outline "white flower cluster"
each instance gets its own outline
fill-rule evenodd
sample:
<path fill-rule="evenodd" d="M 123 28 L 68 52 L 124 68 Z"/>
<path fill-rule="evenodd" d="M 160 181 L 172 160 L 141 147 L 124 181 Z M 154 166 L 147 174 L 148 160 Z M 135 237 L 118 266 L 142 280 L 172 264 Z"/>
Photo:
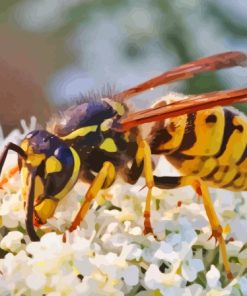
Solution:
<path fill-rule="evenodd" d="M 108 190 L 102 191 L 78 229 L 71 233 L 66 232 L 66 242 L 63 242 L 62 234 L 69 226 L 80 205 L 80 200 L 88 186 L 79 182 L 69 195 L 60 202 L 55 214 L 41 230 L 42 234 L 41 242 L 30 242 L 25 229 L 24 219 L 25 214 L 20 195 L 21 186 L 18 177 L 11 183 L 6 185 L 0 192 L 0 213 L 1 217 L 0 244 L 0 295 L 46 295 L 50 296 L 69 295 L 135 295 L 139 296 L 156 295 L 174 296 L 179 295 L 247 295 L 247 251 L 246 247 L 247 239 L 246 231 L 247 225 L 247 193 L 235 194 L 221 190 L 211 191 L 217 213 L 224 227 L 228 253 L 234 278 L 231 283 L 227 283 L 218 249 L 215 245 L 214 239 L 208 240 L 212 233 L 201 201 L 197 200 L 190 188 L 184 188 L 168 191 L 153 189 L 152 222 L 157 239 L 151 235 L 143 236 L 143 211 L 145 203 L 146 189 L 140 190 L 144 183 L 143 179 L 135 186 L 125 185 L 119 180 Z M 172 174 L 171 169 L 164 169 L 168 165 L 163 163 L 163 173 Z"/>

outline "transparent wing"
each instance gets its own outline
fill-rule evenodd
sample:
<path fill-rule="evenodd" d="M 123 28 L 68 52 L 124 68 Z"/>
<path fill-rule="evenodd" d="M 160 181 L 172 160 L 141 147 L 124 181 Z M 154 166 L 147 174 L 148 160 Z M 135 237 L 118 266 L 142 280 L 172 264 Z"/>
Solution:
<path fill-rule="evenodd" d="M 247 101 L 247 88 L 241 88 L 243 89 L 232 90 L 228 90 L 205 93 L 198 95 L 193 95 L 189 96 L 185 99 L 168 104 L 168 105 L 145 109 L 141 111 L 135 112 L 130 114 L 125 118 L 120 121 L 120 130 L 127 130 L 133 127 L 146 123 L 155 121 L 159 121 L 163 120 L 167 118 L 175 117 L 180 115 L 189 113 L 218 106 L 224 106 Z"/>
<path fill-rule="evenodd" d="M 226 52 L 214 55 L 196 60 L 177 67 L 170 70 L 145 82 L 121 92 L 114 95 L 115 98 L 119 98 L 122 100 L 124 100 L 137 95 L 147 90 L 166 84 L 174 82 L 179 80 L 183 80 L 191 78 L 197 74 L 205 72 L 213 71 L 236 66 L 240 66 L 247 67 L 247 54 L 240 52 L 234 51 L 236 52 L 230 51 L 232 52 Z"/>

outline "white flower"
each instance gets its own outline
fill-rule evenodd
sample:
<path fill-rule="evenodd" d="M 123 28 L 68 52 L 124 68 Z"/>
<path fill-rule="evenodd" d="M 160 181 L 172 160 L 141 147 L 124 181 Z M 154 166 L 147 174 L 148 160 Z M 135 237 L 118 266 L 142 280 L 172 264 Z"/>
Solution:
<path fill-rule="evenodd" d="M 239 261 L 242 265 L 243 267 L 247 267 L 247 249 L 245 249 L 239 253 L 238 257 Z"/>
<path fill-rule="evenodd" d="M 10 276 L 16 273 L 17 272 L 19 272 L 19 268 L 20 266 L 23 273 L 23 277 L 28 270 L 28 268 L 27 263 L 29 259 L 25 251 L 21 250 L 17 255 L 13 255 L 12 253 L 5 254 L 7 255 L 2 260 L 2 270 L 4 275 L 8 275 Z"/>
<path fill-rule="evenodd" d="M 197 277 L 197 273 L 203 270 L 204 268 L 204 267 L 203 263 L 201 259 L 190 259 L 188 260 L 183 262 L 182 269 L 182 274 L 185 279 L 190 282 L 194 281 Z"/>
<path fill-rule="evenodd" d="M 49 296 L 61 296 L 61 293 L 59 292 L 52 292 L 45 295 Z"/>
<path fill-rule="evenodd" d="M 154 253 L 154 257 L 158 258 L 159 259 L 165 260 L 171 263 L 172 263 L 176 262 L 179 258 L 179 257 L 178 253 L 174 251 L 172 246 L 169 244 L 165 242 L 161 242 L 159 249 Z"/>
<path fill-rule="evenodd" d="M 177 295 L 177 296 L 181 295 L 182 290 L 180 287 L 181 281 L 182 283 L 182 278 L 177 274 L 173 272 L 165 274 L 160 272 L 158 267 L 156 265 L 152 264 L 151 264 L 145 274 L 144 280 L 145 286 L 149 289 L 154 290 L 158 289 L 161 293 L 163 295 Z"/>
<path fill-rule="evenodd" d="M 211 288 L 215 288 L 219 283 L 220 274 L 217 268 L 213 265 L 212 264 L 210 270 L 206 273 L 206 277 L 208 285 Z"/>
<path fill-rule="evenodd" d="M 240 286 L 241 291 L 243 295 L 247 295 L 247 278 L 245 277 L 241 277 L 238 282 Z"/>
<path fill-rule="evenodd" d="M 78 260 L 74 260 L 74 265 L 80 274 L 84 276 L 90 276 L 95 269 L 94 265 L 91 262 L 89 258 L 85 257 L 82 259 Z"/>
<path fill-rule="evenodd" d="M 22 233 L 18 231 L 11 231 L 2 239 L 0 243 L 0 247 L 5 250 L 8 250 L 12 252 L 16 252 L 19 251 L 22 245 L 21 241 L 23 238 L 23 233 Z"/>
<path fill-rule="evenodd" d="M 26 281 L 27 286 L 32 290 L 39 290 L 44 287 L 44 286 L 46 283 L 46 278 L 42 272 L 37 272 L 37 271 L 27 276 Z"/>
<path fill-rule="evenodd" d="M 203 292 L 203 287 L 201 285 L 197 284 L 194 284 L 190 285 L 184 289 L 184 296 L 199 296 L 204 295 Z"/>
<path fill-rule="evenodd" d="M 243 243 L 247 243 L 247 230 L 246 232 L 247 226 L 247 219 L 243 219 L 239 217 L 236 217 L 235 219 L 231 221 L 231 228 L 232 232 L 238 241 L 239 240 L 243 242 Z"/>
<path fill-rule="evenodd" d="M 130 286 L 134 286 L 138 284 L 139 278 L 139 270 L 137 266 L 133 265 L 129 265 L 123 272 L 123 278 L 126 284 Z"/>
<path fill-rule="evenodd" d="M 3 225 L 8 228 L 16 228 L 18 225 L 20 221 L 23 226 L 24 226 L 24 220 L 25 214 L 23 201 L 21 201 L 20 194 L 6 194 L 8 195 L 4 195 L 2 199 L 3 203 L 0 208 L 0 214 L 2 218 L 2 225 Z"/>
<path fill-rule="evenodd" d="M 139 261 L 142 254 L 142 249 L 136 244 L 130 244 L 129 246 L 131 249 L 131 251 L 127 254 L 126 259 L 130 260 L 134 260 Z"/>
<path fill-rule="evenodd" d="M 4 258 L 0 259 L 0 295 L 9 295 L 13 290 L 18 295 L 47 295 L 51 296 L 68 295 L 76 296 L 85 295 L 114 295 L 118 296 L 131 295 L 146 296 L 153 292 L 168 296 L 230 295 L 241 290 L 243 295 L 247 294 L 247 283 L 245 275 L 235 279 L 225 287 L 221 288 L 220 272 L 221 264 L 214 261 L 208 273 L 204 269 L 204 262 L 207 267 L 207 258 L 214 258 L 218 250 L 215 246 L 215 239 L 208 240 L 211 230 L 202 202 L 197 202 L 192 191 L 187 188 L 181 188 L 177 190 L 153 190 L 153 199 L 151 217 L 153 229 L 159 240 L 156 240 L 151 234 L 143 236 L 143 212 L 145 205 L 146 189 L 139 191 L 145 183 L 143 178 L 136 185 L 132 186 L 118 182 L 109 189 L 99 193 L 100 207 L 94 202 L 84 220 L 78 228 L 71 233 L 66 231 L 66 244 L 62 240 L 62 236 L 52 232 L 41 235 L 41 242 L 30 242 L 27 234 L 8 229 L 20 226 L 25 230 L 25 213 L 22 201 L 20 197 L 20 187 L 14 179 L 14 186 L 7 184 L 5 189 L 0 191 L 2 224 L 0 247 L 9 252 Z M 247 200 L 246 194 L 239 194 L 239 198 L 233 198 L 232 193 L 222 196 L 226 192 L 211 190 L 218 217 L 224 226 L 229 224 L 232 230 L 230 235 L 236 240 L 227 243 L 228 256 L 238 258 L 238 263 L 231 262 L 232 273 L 241 275 L 247 265 L 246 250 L 240 251 L 245 241 L 244 233 L 247 214 L 246 210 Z M 78 182 L 74 189 L 63 199 L 59 203 L 54 216 L 41 228 L 41 232 L 48 232 L 49 228 L 56 230 L 60 233 L 68 229 L 80 206 L 80 200 L 89 186 Z M 197 281 L 199 271 L 203 274 L 201 281 L 205 276 L 204 289 Z M 165 166 L 162 175 L 169 175 L 170 171 Z M 141 287 L 147 290 L 137 292 Z M 155 209 L 158 201 L 159 209 Z"/>

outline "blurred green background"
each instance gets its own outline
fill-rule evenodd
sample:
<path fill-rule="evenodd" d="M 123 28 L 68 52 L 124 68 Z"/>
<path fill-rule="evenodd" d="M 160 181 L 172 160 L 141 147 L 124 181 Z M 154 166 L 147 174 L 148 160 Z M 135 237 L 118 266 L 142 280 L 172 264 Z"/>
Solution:
<path fill-rule="evenodd" d="M 108 83 L 119 91 L 162 73 L 172 67 L 200 57 L 224 51 L 233 50 L 247 51 L 247 1 L 241 0 L 218 1 L 180 0 L 171 1 L 167 0 L 120 1 L 108 0 L 103 1 L 77 0 L 0 0 L 0 68 L 0 122 L 6 134 L 19 125 L 20 118 L 28 119 L 34 114 L 43 125 L 55 108 L 65 103 L 70 103 L 81 94 L 94 89 L 98 91 Z M 147 93 L 134 100 L 138 108 L 148 107 L 154 100 L 170 91 L 197 93 L 228 88 L 246 87 L 246 69 L 236 68 L 216 73 L 207 73 L 189 81 L 162 87 L 158 90 Z"/>

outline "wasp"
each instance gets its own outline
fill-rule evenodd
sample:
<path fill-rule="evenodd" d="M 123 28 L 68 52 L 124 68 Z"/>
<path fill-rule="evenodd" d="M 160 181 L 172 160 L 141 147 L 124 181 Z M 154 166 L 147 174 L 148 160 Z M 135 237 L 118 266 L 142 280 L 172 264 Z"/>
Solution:
<path fill-rule="evenodd" d="M 247 55 L 240 52 L 226 52 L 204 58 L 182 65 L 127 90 L 105 97 L 94 98 L 90 96 L 55 116 L 48 124 L 46 130 L 35 130 L 26 135 L 20 145 L 9 143 L 5 148 L 0 159 L 0 174 L 9 150 L 15 151 L 18 155 L 18 166 L 11 170 L 9 177 L 20 171 L 22 180 L 22 197 L 25 202 L 26 214 L 26 229 L 32 241 L 40 240 L 34 228 L 44 224 L 54 213 L 59 202 L 73 187 L 78 179 L 88 182 L 90 185 L 80 209 L 71 224 L 69 231 L 76 229 L 84 218 L 93 200 L 101 189 L 110 188 L 119 174 L 127 183 L 134 184 L 143 174 L 148 188 L 144 213 L 144 234 L 153 233 L 150 217 L 153 186 L 166 189 L 191 185 L 202 199 L 212 230 L 212 236 L 218 241 L 227 277 L 233 279 L 227 256 L 225 242 L 222 235 L 222 229 L 209 194 L 208 187 L 223 188 L 234 191 L 247 190 L 247 118 L 232 107 L 222 107 L 237 102 L 247 101 L 247 88 L 214 92 L 188 96 L 181 100 L 168 104 L 162 99 L 146 110 L 130 112 L 126 100 L 155 87 L 181 80 L 191 78 L 198 73 L 218 70 L 235 66 L 247 66 Z M 181 176 L 154 176 L 152 155 L 164 156 L 181 172 Z M 143 137 L 140 125 L 150 123 L 151 127 L 147 137 Z M 8 177 L 1 180 L 1 186 L 8 181 Z"/>

